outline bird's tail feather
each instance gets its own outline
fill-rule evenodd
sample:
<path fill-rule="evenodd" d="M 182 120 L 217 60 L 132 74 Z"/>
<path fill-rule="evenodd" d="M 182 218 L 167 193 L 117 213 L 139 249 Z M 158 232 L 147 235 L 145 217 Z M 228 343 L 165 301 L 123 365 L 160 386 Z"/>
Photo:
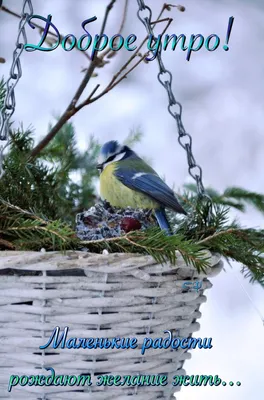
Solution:
<path fill-rule="evenodd" d="M 167 235 L 172 235 L 172 232 L 168 221 L 166 216 L 165 211 L 164 209 L 156 209 L 155 211 L 155 215 L 158 223 L 161 229 L 166 231 Z"/>

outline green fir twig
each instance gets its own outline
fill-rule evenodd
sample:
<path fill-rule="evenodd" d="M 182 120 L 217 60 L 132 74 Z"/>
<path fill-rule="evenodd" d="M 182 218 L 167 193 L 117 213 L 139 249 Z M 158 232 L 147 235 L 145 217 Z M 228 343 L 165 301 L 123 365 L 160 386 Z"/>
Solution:
<path fill-rule="evenodd" d="M 78 241 L 74 231 L 66 223 L 59 220 L 51 221 L 33 213 L 11 204 L 0 198 L 0 246 L 5 244 L 6 241 L 9 245 L 7 247 L 19 250 L 39 250 L 43 247 L 48 250 L 64 250 L 72 248 L 77 245 Z"/>
<path fill-rule="evenodd" d="M 78 150 L 75 131 L 72 124 L 66 124 L 40 155 L 30 162 L 28 157 L 34 145 L 32 129 L 25 130 L 21 128 L 12 132 L 12 143 L 4 163 L 5 173 L 0 182 L 0 249 L 39 250 L 43 247 L 48 250 L 80 249 L 85 246 L 91 251 L 100 252 L 105 248 L 112 252 L 123 252 L 149 254 L 159 263 L 170 262 L 174 265 L 178 251 L 186 262 L 195 266 L 198 271 L 204 271 L 208 265 L 207 251 L 218 253 L 228 260 L 234 260 L 242 264 L 241 272 L 253 282 L 257 281 L 264 286 L 264 230 L 241 227 L 239 223 L 230 219 L 230 207 L 244 212 L 249 204 L 260 212 L 264 212 L 264 195 L 238 188 L 228 188 L 222 194 L 211 188 L 206 190 L 212 199 L 212 204 L 200 200 L 193 185 L 188 185 L 183 192 L 177 195 L 188 214 L 187 218 L 169 211 L 168 216 L 174 235 L 168 236 L 156 228 L 128 233 L 120 237 L 86 242 L 82 242 L 76 237 L 73 224 L 76 213 L 86 209 L 96 202 L 93 181 L 97 176 L 95 165 L 99 147 L 98 142 L 91 136 L 86 150 L 82 152 Z M 142 137 L 140 131 L 130 132 L 127 141 L 133 144 Z M 0 82 L 0 106 L 3 86 Z M 80 180 L 75 179 L 79 173 Z"/>
<path fill-rule="evenodd" d="M 176 250 L 180 253 L 186 263 L 191 264 L 199 271 L 204 271 L 209 265 L 209 260 L 208 255 L 200 245 L 190 240 L 186 240 L 183 236 L 179 234 L 171 236 L 168 236 L 158 228 L 153 228 L 143 231 L 133 231 L 128 233 L 123 236 L 99 240 L 87 241 L 82 241 L 81 244 L 90 247 L 95 251 L 101 250 L 105 248 L 113 252 L 113 250 L 125 252 L 149 254 L 159 263 L 164 263 L 168 261 L 174 265 L 176 262 Z"/>

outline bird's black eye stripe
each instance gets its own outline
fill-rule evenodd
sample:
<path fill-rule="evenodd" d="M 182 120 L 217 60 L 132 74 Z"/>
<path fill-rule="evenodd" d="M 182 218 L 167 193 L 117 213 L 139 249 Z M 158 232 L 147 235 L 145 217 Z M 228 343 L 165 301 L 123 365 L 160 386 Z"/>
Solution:
<path fill-rule="evenodd" d="M 118 153 L 116 153 L 108 158 L 106 161 L 107 162 L 109 162 L 115 159 L 115 157 L 124 152 L 124 151 L 123 147 Z"/>
<path fill-rule="evenodd" d="M 116 156 L 117 155 L 113 155 L 109 157 L 106 161 L 107 162 L 109 162 L 113 160 Z"/>

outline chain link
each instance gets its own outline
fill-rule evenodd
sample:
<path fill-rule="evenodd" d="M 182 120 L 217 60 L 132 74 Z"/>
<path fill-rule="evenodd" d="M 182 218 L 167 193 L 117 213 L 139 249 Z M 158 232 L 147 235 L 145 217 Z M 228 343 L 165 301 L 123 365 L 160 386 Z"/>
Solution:
<path fill-rule="evenodd" d="M 187 159 L 189 167 L 189 173 L 196 182 L 198 194 L 202 197 L 206 197 L 210 201 L 209 196 L 205 192 L 202 180 L 202 169 L 196 162 L 192 152 L 192 136 L 186 132 L 182 122 L 182 105 L 176 100 L 172 90 L 172 75 L 170 71 L 166 69 L 163 63 L 161 55 L 161 48 L 159 48 L 156 56 L 159 66 L 159 71 L 157 77 L 161 85 L 166 89 L 168 96 L 168 110 L 170 114 L 176 121 L 178 132 L 178 142 L 185 150 L 187 154 Z M 137 15 L 139 19 L 144 25 L 148 34 L 152 36 L 154 43 L 159 39 L 155 35 L 151 24 L 152 14 L 151 8 L 144 4 L 144 0 L 137 0 L 139 9 L 138 10 Z"/>
<path fill-rule="evenodd" d="M 27 43 L 27 39 L 25 27 L 29 17 L 33 15 L 33 8 L 31 0 L 23 0 L 23 4 L 20 23 L 18 29 L 18 34 L 16 42 L 16 47 L 13 53 L 13 61 L 10 70 L 10 76 L 6 83 L 6 94 L 3 108 L 0 111 L 0 140 L 7 143 L 0 145 L 0 178 L 3 174 L 3 153 L 8 144 L 8 139 L 9 121 L 15 110 L 16 103 L 14 90 L 18 82 L 22 75 L 20 57 L 24 49 L 24 45 Z M 157 52 L 157 58 L 159 66 L 159 72 L 157 77 L 162 86 L 166 89 L 168 96 L 169 103 L 168 107 L 168 111 L 176 121 L 179 135 L 178 140 L 180 145 L 186 150 L 189 169 L 189 173 L 196 182 L 199 195 L 205 196 L 204 187 L 202 181 L 202 169 L 196 162 L 192 152 L 192 137 L 186 132 L 182 122 L 182 105 L 176 100 L 172 91 L 172 75 L 170 71 L 166 69 L 163 63 L 161 55 L 161 47 Z M 144 25 L 149 35 L 152 35 L 154 41 L 159 40 L 155 36 L 151 25 L 152 13 L 150 7 L 146 6 L 143 0 L 137 0 L 139 8 L 137 14 L 138 18 Z M 175 110 L 173 106 L 177 106 L 179 111 Z M 142 13 L 148 13 L 144 17 Z"/>
<path fill-rule="evenodd" d="M 21 66 L 20 57 L 24 49 L 24 46 L 27 42 L 27 38 L 26 33 L 25 26 L 28 20 L 33 14 L 33 8 L 31 0 L 23 0 L 23 4 L 22 8 L 21 17 L 18 28 L 18 34 L 16 42 L 16 46 L 13 55 L 13 59 L 10 71 L 9 77 L 5 84 L 6 88 L 6 93 L 3 107 L 0 111 L 0 141 L 5 142 L 5 143 L 0 144 L 0 179 L 4 173 L 3 168 L 3 154 L 5 149 L 9 144 L 9 121 L 15 110 L 16 105 L 15 94 L 14 90 L 18 82 L 22 75 L 22 70 Z M 0 0 L 0 5 L 2 5 L 2 1 Z"/>

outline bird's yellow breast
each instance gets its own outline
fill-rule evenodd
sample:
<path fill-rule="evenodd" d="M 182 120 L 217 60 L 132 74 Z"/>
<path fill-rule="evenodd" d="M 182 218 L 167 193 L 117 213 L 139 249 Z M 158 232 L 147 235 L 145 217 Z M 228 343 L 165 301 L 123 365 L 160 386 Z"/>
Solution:
<path fill-rule="evenodd" d="M 100 194 L 103 199 L 108 201 L 113 207 L 125 208 L 129 206 L 133 208 L 137 208 L 154 209 L 159 207 L 159 204 L 148 196 L 140 192 L 131 189 L 126 186 L 115 177 L 114 172 L 117 167 L 117 163 L 113 162 L 105 167 L 100 176 Z"/>

